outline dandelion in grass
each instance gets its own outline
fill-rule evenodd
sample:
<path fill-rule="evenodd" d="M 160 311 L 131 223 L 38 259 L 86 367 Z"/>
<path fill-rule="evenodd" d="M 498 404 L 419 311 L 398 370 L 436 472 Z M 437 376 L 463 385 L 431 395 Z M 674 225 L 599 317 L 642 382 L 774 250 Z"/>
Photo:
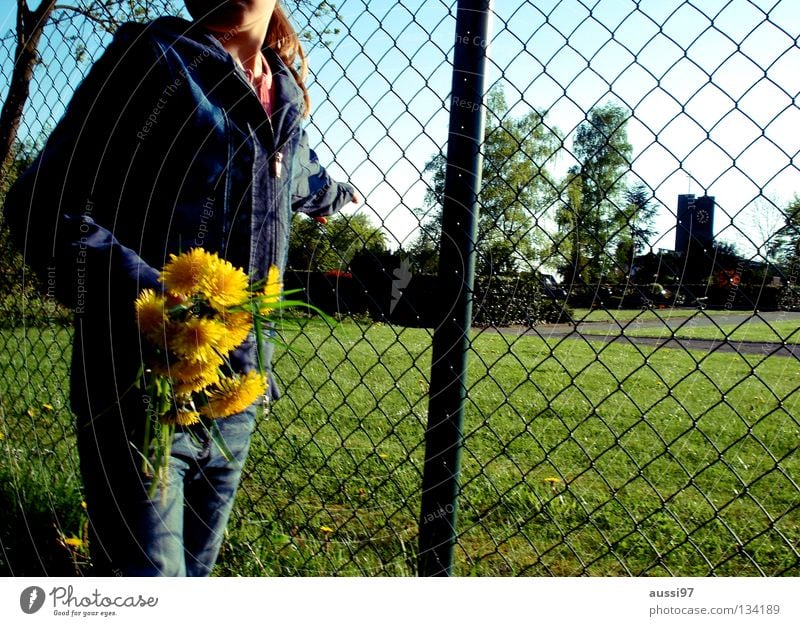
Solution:
<path fill-rule="evenodd" d="M 562 483 L 561 479 L 557 477 L 547 477 L 542 481 L 550 485 L 551 489 L 554 493 L 558 492 L 557 486 Z"/>
<path fill-rule="evenodd" d="M 208 404 L 201 408 L 201 414 L 211 418 L 220 418 L 242 412 L 266 392 L 267 382 L 266 376 L 256 371 L 253 371 L 245 374 L 222 378 L 216 385 L 206 390 Z"/>

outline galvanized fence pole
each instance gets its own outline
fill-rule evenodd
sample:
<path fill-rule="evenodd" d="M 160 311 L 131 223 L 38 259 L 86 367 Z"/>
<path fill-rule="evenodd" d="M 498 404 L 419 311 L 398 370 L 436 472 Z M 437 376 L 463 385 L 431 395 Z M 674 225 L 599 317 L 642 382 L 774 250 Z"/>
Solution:
<path fill-rule="evenodd" d="M 485 87 L 484 78 L 491 0 L 459 0 L 457 11 L 449 132 L 443 206 L 440 254 L 438 276 L 443 315 L 433 337 L 430 391 L 419 537 L 419 574 L 423 576 L 451 575 L 456 537 L 457 505 L 464 406 L 466 395 L 465 381 L 471 322 L 478 210 L 477 199 L 481 180 L 484 115 L 483 99 Z"/>

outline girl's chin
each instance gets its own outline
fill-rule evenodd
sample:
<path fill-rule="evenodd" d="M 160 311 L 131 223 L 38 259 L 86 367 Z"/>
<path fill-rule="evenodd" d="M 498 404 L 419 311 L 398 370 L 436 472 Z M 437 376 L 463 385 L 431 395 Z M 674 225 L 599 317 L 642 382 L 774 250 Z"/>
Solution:
<path fill-rule="evenodd" d="M 197 7 L 191 6 L 190 14 L 201 22 L 206 28 L 215 32 L 229 32 L 233 30 L 245 28 L 256 24 L 264 20 L 265 16 L 258 12 L 253 10 L 252 2 L 247 0 L 229 0 L 217 5 L 214 9 L 202 11 L 199 2 Z M 187 9 L 194 3 L 187 2 Z"/>

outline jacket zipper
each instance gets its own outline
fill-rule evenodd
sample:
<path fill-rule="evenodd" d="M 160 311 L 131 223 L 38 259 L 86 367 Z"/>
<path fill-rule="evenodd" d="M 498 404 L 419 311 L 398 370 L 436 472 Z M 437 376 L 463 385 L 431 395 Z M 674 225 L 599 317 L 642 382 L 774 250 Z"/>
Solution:
<path fill-rule="evenodd" d="M 271 118 L 264 110 L 263 105 L 254 90 L 252 86 L 237 63 L 234 62 L 235 73 L 241 82 L 244 83 L 247 89 L 257 101 L 259 106 L 267 120 L 272 140 L 272 147 L 273 151 L 270 159 L 271 171 L 279 179 L 282 173 L 283 158 L 282 149 L 283 145 L 277 146 L 278 138 L 276 137 Z M 293 133 L 294 128 L 290 129 Z"/>
<path fill-rule="evenodd" d="M 230 170 L 233 157 L 231 130 L 231 123 L 227 111 L 223 108 L 223 116 L 226 126 L 227 150 L 228 150 L 227 161 L 225 176 L 225 182 L 222 209 L 223 207 L 222 232 L 222 245 L 227 247 L 227 238 L 230 227 L 230 195 L 231 179 Z"/>
<path fill-rule="evenodd" d="M 270 183 L 271 188 L 272 206 L 272 211 L 279 211 L 277 186 L 283 174 L 283 162 L 284 158 L 283 147 L 292 136 L 299 123 L 299 117 L 285 133 L 286 139 L 279 147 L 272 120 L 265 110 L 260 100 L 238 64 L 234 61 L 233 63 L 235 74 L 258 104 L 259 108 L 265 116 L 270 130 L 273 152 L 270 159 L 271 171 L 276 180 Z M 265 242 L 267 249 L 271 251 L 273 258 L 267 259 L 267 267 L 262 269 L 266 274 L 270 265 L 278 263 L 275 247 L 278 239 L 278 216 L 274 216 L 270 229 L 271 241 Z"/>
<path fill-rule="evenodd" d="M 277 143 L 277 137 L 274 133 L 270 116 L 268 116 L 261 103 L 254 89 L 245 76 L 243 71 L 237 63 L 233 61 L 234 68 L 239 79 L 242 82 L 246 85 L 247 89 L 258 104 L 260 109 L 268 120 L 270 124 L 270 128 L 273 132 L 273 144 L 276 149 L 276 153 L 281 153 L 282 151 L 283 143 L 279 146 Z M 287 142 L 296 129 L 300 124 L 300 115 L 294 119 L 292 125 L 288 128 L 285 134 Z"/>

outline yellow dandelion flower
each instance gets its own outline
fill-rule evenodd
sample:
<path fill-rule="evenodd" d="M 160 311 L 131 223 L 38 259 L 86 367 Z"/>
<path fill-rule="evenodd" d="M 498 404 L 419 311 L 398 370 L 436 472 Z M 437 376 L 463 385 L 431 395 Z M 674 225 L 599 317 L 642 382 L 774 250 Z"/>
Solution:
<path fill-rule="evenodd" d="M 160 418 L 161 424 L 184 426 L 190 426 L 199 422 L 200 417 L 200 413 L 197 411 L 188 407 L 179 406 Z"/>
<path fill-rule="evenodd" d="M 243 343 L 247 338 L 253 326 L 253 321 L 252 314 L 247 311 L 226 313 L 222 318 L 226 331 L 219 344 L 218 348 L 224 354 L 234 349 Z"/>
<path fill-rule="evenodd" d="M 157 374 L 171 379 L 174 394 L 185 395 L 190 396 L 191 392 L 199 391 L 216 382 L 220 375 L 218 367 L 223 364 L 223 359 L 215 354 L 213 358 L 207 362 L 182 359 L 169 365 L 160 364 L 153 367 L 153 371 Z"/>
<path fill-rule="evenodd" d="M 53 405 L 49 403 L 43 403 L 42 406 L 42 408 L 49 412 L 53 412 L 55 409 Z"/>
<path fill-rule="evenodd" d="M 326 526 L 321 526 L 320 529 L 322 532 L 328 534 L 328 533 L 332 533 L 334 529 L 330 527 Z"/>
<path fill-rule="evenodd" d="M 201 282 L 200 291 L 206 295 L 211 306 L 218 311 L 223 311 L 228 307 L 239 305 L 246 301 L 248 294 L 248 279 L 246 274 L 240 269 L 235 268 L 230 262 L 222 259 L 216 258 L 203 277 Z"/>
<path fill-rule="evenodd" d="M 168 292 L 174 295 L 190 296 L 199 293 L 203 279 L 213 267 L 217 257 L 200 248 L 195 248 L 180 255 L 170 254 L 171 260 L 164 266 L 160 278 Z"/>
<path fill-rule="evenodd" d="M 168 369 L 164 367 L 170 377 L 177 382 L 182 383 L 193 381 L 199 379 L 204 379 L 208 380 L 210 384 L 218 379 L 219 375 L 219 367 L 223 362 L 222 358 L 215 354 L 215 358 L 207 362 L 187 360 L 182 359 L 170 365 Z"/>
<path fill-rule="evenodd" d="M 221 375 L 217 366 L 212 367 L 214 368 L 209 368 L 204 372 L 193 378 L 183 378 L 182 380 L 174 382 L 173 389 L 176 394 L 189 394 L 201 391 L 219 382 Z"/>
<path fill-rule="evenodd" d="M 69 537 L 64 539 L 64 543 L 68 546 L 77 549 L 83 548 L 83 542 L 80 538 L 74 537 Z"/>
<path fill-rule="evenodd" d="M 265 393 L 267 385 L 266 376 L 260 374 L 256 371 L 252 371 L 247 374 L 221 378 L 217 384 L 207 391 L 208 405 L 201 407 L 201 413 L 207 417 L 216 418 L 226 417 L 243 411 Z"/>
<path fill-rule="evenodd" d="M 548 477 L 543 479 L 543 482 L 551 484 L 556 484 L 561 482 L 560 478 L 554 477 Z"/>
<path fill-rule="evenodd" d="M 188 426 L 199 422 L 200 415 L 198 411 L 182 407 L 178 407 L 174 415 L 176 424 L 182 426 Z"/>
<path fill-rule="evenodd" d="M 164 327 L 166 319 L 165 310 L 165 299 L 159 295 L 152 289 L 144 289 L 135 302 L 135 307 L 137 315 L 137 320 L 140 332 L 145 336 L 153 340 L 157 341 L 159 337 L 163 336 Z"/>
<path fill-rule="evenodd" d="M 265 298 L 261 302 L 261 313 L 267 315 L 273 309 L 275 304 L 279 301 L 283 285 L 282 284 L 279 267 L 271 265 L 268 271 L 267 279 L 262 294 Z"/>
<path fill-rule="evenodd" d="M 168 325 L 168 346 L 172 352 L 190 361 L 206 363 L 214 362 L 219 357 L 214 350 L 226 332 L 224 325 L 212 319 L 192 317 L 182 322 Z"/>

